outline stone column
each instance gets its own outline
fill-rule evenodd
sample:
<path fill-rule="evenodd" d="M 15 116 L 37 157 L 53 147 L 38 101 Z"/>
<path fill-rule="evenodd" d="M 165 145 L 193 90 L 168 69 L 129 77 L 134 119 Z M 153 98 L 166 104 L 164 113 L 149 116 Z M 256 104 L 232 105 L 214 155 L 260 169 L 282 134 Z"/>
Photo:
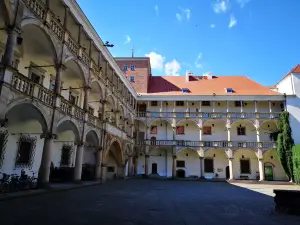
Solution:
<path fill-rule="evenodd" d="M 172 166 L 172 178 L 175 178 L 176 176 L 176 157 L 177 159 L 176 155 L 171 156 L 173 157 Z"/>
<path fill-rule="evenodd" d="M 105 183 L 107 178 L 107 165 L 103 163 L 101 165 L 101 179 L 102 183 Z"/>
<path fill-rule="evenodd" d="M 233 158 L 229 158 L 229 173 L 230 177 L 229 175 L 229 180 L 234 180 L 233 171 Z"/>
<path fill-rule="evenodd" d="M 203 163 L 204 157 L 199 157 L 200 165 L 200 178 L 204 177 L 203 176 Z"/>
<path fill-rule="evenodd" d="M 61 74 L 63 67 L 63 65 L 57 65 L 56 68 L 55 84 L 55 93 L 58 95 L 60 95 L 61 91 Z"/>
<path fill-rule="evenodd" d="M 95 175 L 95 179 L 98 180 L 101 178 L 101 171 L 102 155 L 102 151 L 99 150 L 101 149 L 98 149 L 96 157 L 96 164 Z"/>
<path fill-rule="evenodd" d="M 258 162 L 259 160 L 259 170 L 260 180 L 258 181 L 264 181 L 265 180 L 264 167 L 264 163 L 263 159 L 259 159 Z"/>
<path fill-rule="evenodd" d="M 83 143 L 79 143 L 77 146 L 76 155 L 75 163 L 74 176 L 74 180 L 76 181 L 80 181 L 81 179 L 82 169 L 83 153 L 84 149 L 84 145 Z"/>
<path fill-rule="evenodd" d="M 132 160 L 132 156 L 130 156 L 132 155 L 128 156 L 128 177 L 131 177 L 132 175 L 132 163 L 133 165 Z"/>
<path fill-rule="evenodd" d="M 138 174 L 138 156 L 135 156 L 134 167 L 134 176 L 137 176 Z"/>
<path fill-rule="evenodd" d="M 145 171 L 145 175 L 147 178 L 149 174 L 148 171 L 148 166 L 149 156 L 147 153 L 145 156 L 145 169 L 144 167 Z"/>
<path fill-rule="evenodd" d="M 17 35 L 18 35 L 16 29 L 14 28 L 10 28 L 8 29 L 7 30 L 7 38 L 4 55 L 3 56 L 3 61 L 4 65 L 12 66 L 13 63 L 14 51 L 16 45 Z"/>
<path fill-rule="evenodd" d="M 38 177 L 39 186 L 43 187 L 48 186 L 50 173 L 50 169 L 52 157 L 53 141 L 53 135 L 49 134 L 47 134 L 44 140 L 44 144 L 41 162 L 39 170 Z"/>

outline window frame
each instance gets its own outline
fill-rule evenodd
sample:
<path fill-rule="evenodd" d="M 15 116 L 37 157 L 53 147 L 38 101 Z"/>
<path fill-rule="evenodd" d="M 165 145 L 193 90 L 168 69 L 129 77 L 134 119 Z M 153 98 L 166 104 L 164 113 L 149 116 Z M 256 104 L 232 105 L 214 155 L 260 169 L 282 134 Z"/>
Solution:
<path fill-rule="evenodd" d="M 185 135 L 185 131 L 184 126 L 176 126 L 176 135 Z M 183 127 L 183 133 L 178 133 L 178 129 L 179 127 Z"/>
<path fill-rule="evenodd" d="M 131 71 L 135 71 L 135 65 L 131 64 L 133 65 L 130 65 L 130 69 Z"/>
<path fill-rule="evenodd" d="M 241 101 L 235 101 L 234 105 L 236 106 L 234 107 L 242 107 L 243 106 L 243 102 Z"/>
<path fill-rule="evenodd" d="M 203 135 L 212 135 L 212 127 L 210 126 L 203 126 Z M 208 129 L 209 127 L 210 131 L 209 133 L 205 132 L 205 129 Z"/>
<path fill-rule="evenodd" d="M 176 167 L 179 168 L 185 168 L 185 160 L 176 160 Z M 180 164 L 181 164 L 181 165 L 180 166 Z"/>
<path fill-rule="evenodd" d="M 204 161 L 204 173 L 214 173 L 215 172 L 214 165 L 214 159 L 212 158 L 205 158 Z M 209 161 L 213 162 L 212 163 L 212 170 L 207 170 L 211 168 L 206 168 L 206 163 Z"/>
<path fill-rule="evenodd" d="M 128 71 L 128 65 L 124 65 L 123 68 L 124 71 Z"/>
<path fill-rule="evenodd" d="M 176 101 L 176 106 L 183 107 L 184 107 L 184 101 Z"/>
<path fill-rule="evenodd" d="M 36 148 L 37 137 L 36 136 L 22 135 L 21 135 L 19 139 L 18 148 L 16 155 L 15 163 L 15 167 L 20 167 L 22 168 L 27 167 L 31 168 L 34 161 L 35 148 Z M 22 145 L 25 141 L 25 143 L 30 143 L 31 146 L 30 147 L 28 154 L 28 158 L 27 162 L 24 162 L 20 161 L 21 156 L 20 156 L 22 149 L 21 150 Z"/>
<path fill-rule="evenodd" d="M 134 80 L 134 76 L 131 75 L 129 79 L 131 83 L 132 83 L 136 82 Z"/>
<path fill-rule="evenodd" d="M 158 106 L 158 101 L 151 101 L 150 105 L 153 106 Z"/>
<path fill-rule="evenodd" d="M 157 134 L 158 132 L 158 126 L 151 126 L 150 129 L 150 134 Z M 156 132 L 154 133 L 152 132 L 154 128 L 155 130 L 156 128 Z"/>
<path fill-rule="evenodd" d="M 208 107 L 212 106 L 211 105 L 211 101 L 202 101 L 201 104 L 201 106 Z M 204 104 L 207 103 L 209 104 Z"/>
<path fill-rule="evenodd" d="M 244 126 L 240 127 L 237 127 L 237 136 L 246 136 L 246 127 L 242 127 Z M 242 130 L 243 129 L 245 130 Z M 242 132 L 243 131 L 245 132 Z"/>

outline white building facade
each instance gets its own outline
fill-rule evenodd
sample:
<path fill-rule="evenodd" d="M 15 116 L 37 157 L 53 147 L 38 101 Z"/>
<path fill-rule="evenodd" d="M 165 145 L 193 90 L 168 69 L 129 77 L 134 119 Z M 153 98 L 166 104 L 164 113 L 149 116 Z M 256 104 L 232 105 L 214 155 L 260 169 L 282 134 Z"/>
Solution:
<path fill-rule="evenodd" d="M 293 73 L 284 78 L 273 90 L 243 79 L 239 84 L 243 86 L 243 90 L 223 83 L 221 79 L 210 75 L 204 79 L 187 74 L 180 86 L 177 82 L 160 78 L 173 86 L 167 91 L 153 90 L 154 78 L 147 78 L 149 89 L 146 93 L 137 93 L 133 87 L 134 77 L 126 77 L 123 71 L 109 52 L 110 44 L 102 41 L 76 2 L 71 0 L 19 0 L 13 1 L 3 0 L 0 6 L 0 55 L 1 59 L 0 76 L 0 173 L 19 173 L 21 169 L 38 173 L 41 184 L 48 184 L 51 168 L 73 167 L 73 180 L 81 180 L 83 164 L 93 167 L 94 179 L 105 179 L 143 174 L 170 177 L 194 177 L 212 179 L 232 179 L 287 180 L 279 162 L 276 152 L 276 144 L 272 135 L 277 132 L 276 122 L 282 110 L 286 109 L 292 113 L 291 123 L 294 132 L 299 128 L 298 74 Z M 300 141 L 298 137 L 294 137 L 296 144 Z M 190 78 L 198 79 L 193 84 Z M 245 80 L 249 85 L 242 84 Z"/>

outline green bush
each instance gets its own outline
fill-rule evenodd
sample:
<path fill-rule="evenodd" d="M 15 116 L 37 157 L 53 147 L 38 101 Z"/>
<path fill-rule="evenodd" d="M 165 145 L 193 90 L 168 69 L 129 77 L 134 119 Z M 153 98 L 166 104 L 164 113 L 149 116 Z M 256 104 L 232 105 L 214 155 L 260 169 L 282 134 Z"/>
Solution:
<path fill-rule="evenodd" d="M 294 171 L 293 169 L 294 173 L 294 179 L 295 183 L 300 184 L 300 145 L 298 144 L 293 147 L 293 159 Z"/>

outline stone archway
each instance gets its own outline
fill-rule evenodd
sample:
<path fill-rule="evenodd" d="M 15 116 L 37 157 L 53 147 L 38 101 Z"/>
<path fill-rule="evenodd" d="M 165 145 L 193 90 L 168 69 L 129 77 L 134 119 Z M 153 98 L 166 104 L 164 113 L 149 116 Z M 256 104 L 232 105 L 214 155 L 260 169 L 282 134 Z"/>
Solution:
<path fill-rule="evenodd" d="M 0 128 L 2 137 L 3 137 L 6 144 L 5 147 L 1 151 L 0 155 L 0 159 L 2 159 L 2 163 L 1 171 L 9 174 L 14 173 L 19 174 L 20 169 L 25 169 L 26 172 L 33 171 L 37 173 L 40 165 L 41 158 L 43 153 L 43 149 L 44 141 L 40 137 L 48 131 L 47 121 L 42 112 L 37 108 L 33 105 L 29 103 L 22 103 L 13 106 L 8 109 L 5 116 L 8 122 L 7 122 L 9 126 Z M 14 169 L 18 169 L 14 171 Z"/>

